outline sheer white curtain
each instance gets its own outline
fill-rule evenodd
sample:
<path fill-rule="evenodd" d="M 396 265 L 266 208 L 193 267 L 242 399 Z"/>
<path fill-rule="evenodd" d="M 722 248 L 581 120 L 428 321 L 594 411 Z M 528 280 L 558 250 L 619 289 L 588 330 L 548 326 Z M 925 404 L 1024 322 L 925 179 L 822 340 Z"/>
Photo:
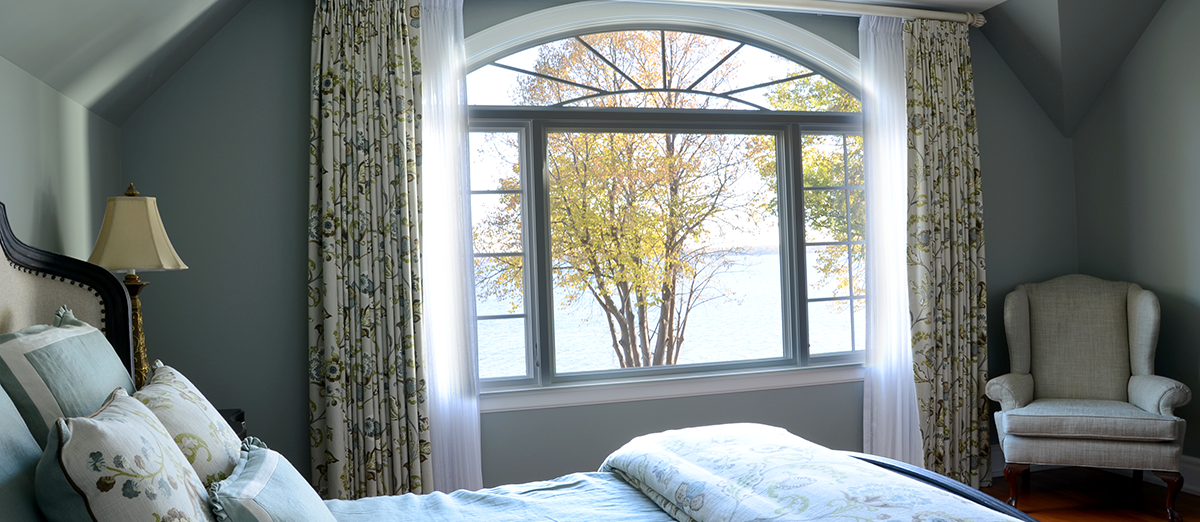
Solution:
<path fill-rule="evenodd" d="M 421 5 L 422 33 L 422 101 L 425 108 L 423 126 L 423 228 L 421 236 L 423 259 L 423 330 L 428 364 L 431 446 L 435 490 L 482 489 L 478 397 L 477 350 L 474 317 L 474 286 L 469 196 L 468 149 L 462 0 L 424 0 Z"/>
<path fill-rule="evenodd" d="M 862 16 L 859 29 L 862 100 L 864 121 L 864 165 L 866 174 L 867 220 L 866 270 L 867 322 L 866 372 L 864 382 L 864 451 L 921 466 L 923 462 L 913 372 L 907 279 L 906 245 L 907 233 L 906 106 L 902 18 Z"/>

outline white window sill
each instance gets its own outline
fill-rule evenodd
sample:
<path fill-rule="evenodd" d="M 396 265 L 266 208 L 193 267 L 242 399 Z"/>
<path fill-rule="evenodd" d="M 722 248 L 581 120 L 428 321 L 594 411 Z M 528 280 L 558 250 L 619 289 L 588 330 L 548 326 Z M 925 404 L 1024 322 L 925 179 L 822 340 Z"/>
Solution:
<path fill-rule="evenodd" d="M 485 391 L 481 393 L 479 406 L 481 413 L 499 412 L 634 401 L 776 389 L 863 381 L 864 369 L 861 363 L 820 367 L 769 369 L 758 369 L 718 374 L 710 374 L 665 377 L 632 381 L 574 383 L 534 388 Z"/>

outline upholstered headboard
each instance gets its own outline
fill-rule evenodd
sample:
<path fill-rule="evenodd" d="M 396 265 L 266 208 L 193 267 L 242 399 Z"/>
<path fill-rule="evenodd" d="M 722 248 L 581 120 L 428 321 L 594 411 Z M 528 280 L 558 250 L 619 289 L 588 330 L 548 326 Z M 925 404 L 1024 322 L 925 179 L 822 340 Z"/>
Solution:
<path fill-rule="evenodd" d="M 0 244 L 5 258 L 0 261 L 0 333 L 11 332 L 28 326 L 51 323 L 59 306 L 65 305 L 73 311 L 76 317 L 102 330 L 127 368 L 132 369 L 132 343 L 130 298 L 124 286 L 118 278 L 106 269 L 77 259 L 33 248 L 18 240 L 11 230 L 4 205 L 0 202 Z"/>

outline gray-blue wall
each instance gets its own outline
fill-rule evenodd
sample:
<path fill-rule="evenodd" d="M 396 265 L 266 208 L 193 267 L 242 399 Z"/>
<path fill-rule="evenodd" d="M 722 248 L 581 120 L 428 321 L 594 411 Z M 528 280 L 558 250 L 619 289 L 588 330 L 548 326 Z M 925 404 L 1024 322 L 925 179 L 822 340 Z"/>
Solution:
<path fill-rule="evenodd" d="M 229 22 L 122 125 L 124 174 L 147 196 L 156 196 L 166 231 L 189 270 L 141 274 L 151 285 L 142 292 L 148 354 L 180 369 L 218 408 L 244 408 L 250 432 L 289 458 L 302 472 L 309 473 L 306 264 L 309 109 L 308 94 L 312 3 L 293 0 L 254 0 Z"/>
<path fill-rule="evenodd" d="M 1077 271 L 1078 254 L 1075 226 L 1075 201 L 1071 141 L 1062 135 L 980 31 L 972 29 L 970 42 L 973 64 L 984 206 L 986 273 L 988 288 L 988 314 L 989 374 L 994 377 L 1008 372 L 1009 364 L 1003 320 L 1003 298 L 1019 284 L 1040 281 Z"/>
<path fill-rule="evenodd" d="M 149 353 L 183 370 L 217 406 L 246 408 L 252 432 L 283 453 L 303 471 L 308 472 L 306 290 L 305 276 L 308 155 L 308 74 L 312 7 L 308 1 L 254 0 L 121 126 L 123 175 L 136 183 L 144 194 L 156 196 L 172 241 L 191 270 L 147 275 L 152 284 L 144 293 Z M 991 326 L 993 372 L 1008 369 L 999 328 L 1003 295 L 1017 284 L 1077 270 L 1071 150 L 985 39 L 972 35 L 984 182 Z M 483 414 L 482 418 L 485 484 L 544 479 L 569 472 L 595 469 L 608 452 L 636 435 L 668 428 L 716 422 L 753 421 L 775 424 L 834 448 L 860 449 L 862 425 L 862 383 L 853 383 L 707 396 Z M 856 20 L 842 17 L 780 16 L 856 52 Z M 507 18 L 496 2 L 466 1 L 467 28 L 470 33 Z M 536 8 L 563 2 L 538 1 Z"/>
<path fill-rule="evenodd" d="M 1200 31 L 1200 1 L 1167 0 L 1074 135 L 1075 184 L 1077 191 L 1080 272 L 1104 278 L 1133 281 L 1157 293 L 1162 307 L 1162 324 L 1156 366 L 1157 373 L 1182 381 L 1194 390 L 1200 390 L 1200 223 L 1200 101 L 1195 87 L 1200 84 Z M 1194 403 L 1175 411 L 1191 424 L 1184 451 L 1191 455 L 1200 454 L 1200 431 L 1194 428 L 1200 419 L 1200 404 Z"/>
<path fill-rule="evenodd" d="M 17 237 L 35 247 L 84 259 L 89 256 L 104 216 L 106 196 L 121 194 L 119 153 L 120 135 L 119 128 L 0 56 L 0 203 L 4 203 L 9 220 Z M 47 321 L 53 317 L 54 310 L 46 310 Z"/>

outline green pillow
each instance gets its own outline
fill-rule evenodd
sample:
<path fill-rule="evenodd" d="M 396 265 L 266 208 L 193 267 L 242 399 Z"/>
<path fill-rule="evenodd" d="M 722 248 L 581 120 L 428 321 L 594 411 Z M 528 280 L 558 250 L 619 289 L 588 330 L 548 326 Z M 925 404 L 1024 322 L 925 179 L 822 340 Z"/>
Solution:
<path fill-rule="evenodd" d="M 106 338 L 99 330 L 76 319 L 68 308 L 60 307 L 53 324 L 33 326 L 14 333 L 0 335 L 0 384 L 11 398 L 35 440 L 44 448 L 51 428 L 59 417 L 81 417 L 95 412 L 118 386 L 133 393 L 134 384 L 127 370 Z"/>
<path fill-rule="evenodd" d="M 124 389 L 117 388 L 97 412 L 87 417 L 59 419 L 50 434 L 46 449 L 37 467 L 35 482 L 37 501 L 47 519 L 53 522 L 76 522 L 86 520 L 122 522 L 131 521 L 214 521 L 207 506 L 208 496 L 198 477 L 161 423 L 141 402 L 128 396 Z"/>

